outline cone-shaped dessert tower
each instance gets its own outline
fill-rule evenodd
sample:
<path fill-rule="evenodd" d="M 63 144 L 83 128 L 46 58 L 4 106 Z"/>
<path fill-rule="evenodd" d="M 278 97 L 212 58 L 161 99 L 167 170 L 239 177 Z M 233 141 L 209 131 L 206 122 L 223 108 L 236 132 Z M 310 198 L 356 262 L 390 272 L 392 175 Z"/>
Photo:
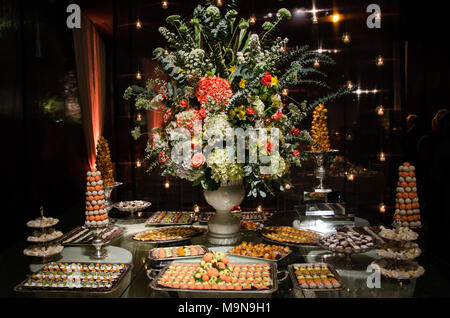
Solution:
<path fill-rule="evenodd" d="M 105 197 L 102 176 L 101 172 L 96 169 L 97 168 L 93 168 L 87 172 L 86 211 L 85 209 L 86 218 L 85 225 L 89 227 L 103 227 L 108 225 L 108 212 L 105 205 Z"/>
<path fill-rule="evenodd" d="M 113 170 L 111 161 L 110 152 L 109 146 L 107 140 L 102 136 L 99 140 L 97 145 L 96 164 L 97 169 L 101 172 L 102 178 L 105 186 L 112 186 L 114 183 Z"/>
<path fill-rule="evenodd" d="M 322 152 L 330 150 L 330 145 L 329 134 L 327 126 L 327 115 L 326 115 L 328 111 L 323 104 L 319 104 L 315 109 L 313 113 L 313 118 L 311 132 L 311 136 L 314 143 L 311 148 L 312 151 Z"/>
<path fill-rule="evenodd" d="M 405 161 L 399 168 L 399 179 L 396 190 L 396 201 L 394 219 L 396 223 L 403 227 L 416 228 L 421 227 L 420 210 L 420 206 L 417 191 L 417 183 L 415 173 L 415 167 Z"/>

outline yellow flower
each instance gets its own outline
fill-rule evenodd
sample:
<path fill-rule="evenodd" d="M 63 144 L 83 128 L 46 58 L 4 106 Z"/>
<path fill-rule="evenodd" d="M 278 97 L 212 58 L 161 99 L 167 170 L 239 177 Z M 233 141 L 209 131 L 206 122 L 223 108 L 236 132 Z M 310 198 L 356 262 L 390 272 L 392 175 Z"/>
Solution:
<path fill-rule="evenodd" d="M 178 73 L 182 72 L 184 70 L 180 68 L 179 67 Z"/>
<path fill-rule="evenodd" d="M 228 69 L 230 73 L 231 76 L 235 71 L 237 67 L 235 64 L 233 67 L 232 65 L 232 67 Z"/>
<path fill-rule="evenodd" d="M 239 84 L 240 89 L 241 88 L 245 88 L 245 86 L 246 80 L 243 78 L 242 78 Z"/>
<path fill-rule="evenodd" d="M 272 76 L 271 79 L 271 86 L 278 86 L 278 81 L 279 83 L 277 76 Z"/>
<path fill-rule="evenodd" d="M 245 120 L 246 116 L 245 112 L 243 111 L 239 111 L 239 114 L 236 116 L 241 120 Z"/>

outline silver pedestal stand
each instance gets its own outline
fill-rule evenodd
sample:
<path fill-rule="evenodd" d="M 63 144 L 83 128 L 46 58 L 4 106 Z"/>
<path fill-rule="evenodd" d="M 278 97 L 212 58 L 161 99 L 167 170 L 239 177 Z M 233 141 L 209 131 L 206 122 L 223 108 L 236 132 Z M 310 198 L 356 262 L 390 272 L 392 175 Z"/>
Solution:
<path fill-rule="evenodd" d="M 111 200 L 111 195 L 113 190 L 117 187 L 123 184 L 122 182 L 114 182 L 114 184 L 109 186 L 105 186 L 104 188 L 105 198 L 105 207 L 108 213 L 113 207 L 113 203 Z"/>
<path fill-rule="evenodd" d="M 92 232 L 94 236 L 91 244 L 94 246 L 95 250 L 90 256 L 93 259 L 97 259 L 97 260 L 106 258 L 108 255 L 106 250 L 102 248 L 104 244 L 103 240 L 100 236 L 101 231 L 107 227 L 105 226 L 101 226 L 103 227 L 88 227 L 91 232 Z"/>
<path fill-rule="evenodd" d="M 327 173 L 326 169 L 324 168 L 324 164 L 325 154 L 334 154 L 340 152 L 337 150 L 331 150 L 327 151 L 320 152 L 314 151 L 306 151 L 307 154 L 311 156 L 314 160 L 316 167 L 315 173 L 315 177 L 319 180 L 319 185 L 314 188 L 314 192 L 321 193 L 327 193 L 332 192 L 332 189 L 327 188 L 323 183 L 323 179 L 326 177 Z"/>

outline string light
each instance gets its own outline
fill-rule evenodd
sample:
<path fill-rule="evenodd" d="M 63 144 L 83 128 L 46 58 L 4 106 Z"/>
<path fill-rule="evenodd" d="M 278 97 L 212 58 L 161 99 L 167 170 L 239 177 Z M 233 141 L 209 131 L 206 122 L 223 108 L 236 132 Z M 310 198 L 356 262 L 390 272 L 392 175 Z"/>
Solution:
<path fill-rule="evenodd" d="M 222 4 L 222 0 L 217 0 L 216 5 L 219 7 L 221 7 L 223 3 Z"/>
<path fill-rule="evenodd" d="M 351 37 L 349 33 L 345 32 L 344 34 L 343 32 L 342 38 L 342 42 L 345 44 L 347 44 L 351 42 Z"/>
<path fill-rule="evenodd" d="M 136 162 L 136 167 L 139 168 L 140 168 L 142 164 L 140 160 L 138 159 Z"/>
<path fill-rule="evenodd" d="M 291 185 L 288 183 L 286 183 L 284 187 L 286 190 L 290 190 L 291 189 Z"/>
<path fill-rule="evenodd" d="M 286 52 L 287 49 L 286 46 L 285 47 L 284 45 L 280 47 L 280 51 L 282 52 Z"/>
<path fill-rule="evenodd" d="M 194 213 L 199 213 L 200 212 L 200 208 L 196 203 L 193 208 Z"/>
<path fill-rule="evenodd" d="M 136 29 L 140 30 L 142 27 L 140 20 L 138 19 L 136 23 Z"/>
<path fill-rule="evenodd" d="M 267 15 L 268 18 L 272 18 L 273 16 L 273 15 L 270 11 Z"/>
<path fill-rule="evenodd" d="M 354 181 L 355 175 L 352 173 L 346 173 L 346 179 L 349 181 Z"/>
<path fill-rule="evenodd" d="M 256 19 L 255 16 L 252 15 L 251 17 L 250 15 L 249 22 L 252 26 L 253 25 L 256 23 Z"/>
<path fill-rule="evenodd" d="M 353 85 L 352 81 L 347 81 L 346 85 L 348 89 L 352 89 L 354 85 Z"/>
<path fill-rule="evenodd" d="M 168 7 L 168 1 L 164 0 L 161 2 L 161 4 L 163 9 L 167 9 Z"/>
<path fill-rule="evenodd" d="M 263 210 L 262 206 L 260 205 L 258 205 L 256 209 L 257 212 L 262 212 Z"/>
<path fill-rule="evenodd" d="M 377 115 L 382 116 L 384 115 L 385 111 L 383 106 L 381 105 L 377 107 L 376 110 Z"/>
<path fill-rule="evenodd" d="M 287 96 L 288 94 L 288 90 L 289 89 L 286 88 L 282 89 L 282 94 L 283 96 Z"/>
<path fill-rule="evenodd" d="M 139 113 L 138 112 L 136 120 L 139 122 L 142 121 L 142 115 Z"/>
<path fill-rule="evenodd" d="M 166 48 L 164 51 L 164 55 L 167 56 L 169 55 L 169 50 Z"/>
<path fill-rule="evenodd" d="M 142 76 L 139 70 L 138 70 L 136 74 L 136 79 L 141 80 L 142 78 Z"/>
<path fill-rule="evenodd" d="M 137 215 L 137 217 L 140 217 L 138 218 L 142 217 L 143 213 L 142 212 L 138 212 Z"/>
<path fill-rule="evenodd" d="M 383 214 L 386 213 L 387 208 L 385 204 L 384 203 L 380 203 L 378 207 L 379 207 L 380 214 L 381 213 Z"/>
<path fill-rule="evenodd" d="M 383 66 L 384 64 L 384 60 L 382 55 L 379 55 L 377 58 L 376 66 L 377 65 L 379 67 Z"/>
<path fill-rule="evenodd" d="M 385 162 L 386 160 L 386 156 L 384 152 L 380 152 L 378 156 L 379 161 L 381 162 Z"/>
<path fill-rule="evenodd" d="M 334 14 L 333 14 L 332 18 L 332 22 L 335 23 L 339 22 L 341 18 L 340 14 L 336 13 Z"/>
<path fill-rule="evenodd" d="M 170 183 L 167 179 L 164 184 L 165 189 L 169 189 L 170 187 Z"/>
<path fill-rule="evenodd" d="M 315 24 L 318 24 L 318 18 L 316 14 L 314 14 L 313 17 L 312 21 L 314 25 Z"/>

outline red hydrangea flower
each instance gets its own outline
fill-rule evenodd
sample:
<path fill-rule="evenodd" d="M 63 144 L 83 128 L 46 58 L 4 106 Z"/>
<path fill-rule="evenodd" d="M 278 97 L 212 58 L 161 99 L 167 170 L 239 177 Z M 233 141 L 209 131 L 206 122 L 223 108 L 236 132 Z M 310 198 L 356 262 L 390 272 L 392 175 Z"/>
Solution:
<path fill-rule="evenodd" d="M 261 79 L 261 83 L 266 86 L 271 86 L 271 76 L 269 72 L 265 72 L 264 76 Z"/>
<path fill-rule="evenodd" d="M 188 102 L 184 99 L 183 98 L 180 102 L 180 105 L 179 106 L 184 108 L 188 107 Z"/>
<path fill-rule="evenodd" d="M 298 150 L 294 150 L 293 153 L 293 155 L 298 157 L 299 155 L 300 157 L 300 152 Z"/>
<path fill-rule="evenodd" d="M 202 77 L 197 84 L 196 93 L 197 100 L 202 104 L 208 101 L 208 95 L 215 101 L 224 105 L 228 105 L 228 101 L 233 95 L 233 91 L 232 93 L 231 87 L 228 81 L 222 78 L 214 76 L 210 76 L 208 77 Z"/>
<path fill-rule="evenodd" d="M 272 117 L 274 120 L 278 120 L 282 118 L 283 117 L 283 113 L 282 112 L 278 110 Z"/>
<path fill-rule="evenodd" d="M 247 115 L 253 115 L 254 113 L 254 109 L 252 106 L 251 108 L 247 108 L 246 111 Z"/>

